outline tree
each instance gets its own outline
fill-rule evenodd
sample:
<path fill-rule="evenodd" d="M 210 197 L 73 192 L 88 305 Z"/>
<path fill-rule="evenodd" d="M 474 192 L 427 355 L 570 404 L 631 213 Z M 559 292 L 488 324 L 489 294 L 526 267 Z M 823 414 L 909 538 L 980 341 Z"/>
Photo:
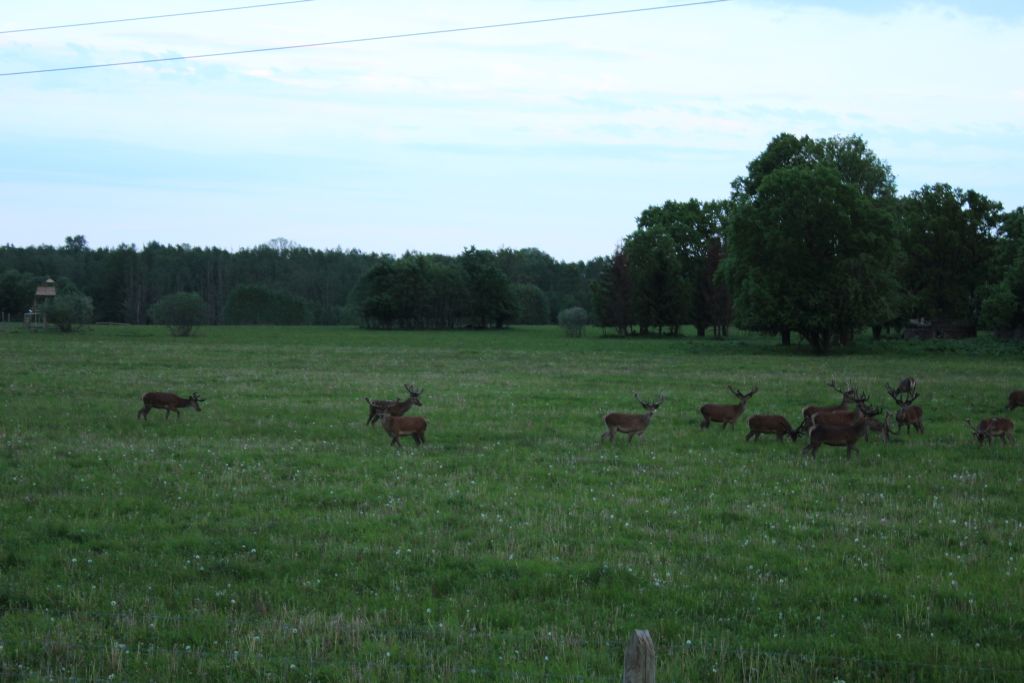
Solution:
<path fill-rule="evenodd" d="M 979 289 L 980 306 L 979 324 L 1002 335 L 1021 336 L 1024 332 L 1024 206 L 1003 216 L 998 239 L 994 245 L 993 268 L 998 281 Z"/>
<path fill-rule="evenodd" d="M 492 323 L 496 328 L 500 328 L 515 315 L 515 305 L 512 295 L 509 279 L 498 267 L 496 255 L 492 252 L 469 247 L 459 256 L 458 260 L 466 274 L 467 294 L 467 313 L 477 326 L 486 327 Z"/>
<path fill-rule="evenodd" d="M 557 317 L 558 323 L 565 331 L 568 336 L 573 337 L 579 337 L 583 336 L 588 319 L 587 311 L 581 307 L 573 307 L 559 312 Z"/>
<path fill-rule="evenodd" d="M 189 336 L 195 326 L 206 322 L 207 316 L 207 304 L 197 292 L 178 292 L 161 297 L 149 310 L 149 317 L 156 323 L 168 326 L 173 336 Z"/>
<path fill-rule="evenodd" d="M 549 301 L 543 290 L 535 284 L 517 283 L 511 285 L 511 292 L 516 308 L 516 314 L 512 321 L 517 324 L 537 325 L 548 324 L 550 319 Z"/>
<path fill-rule="evenodd" d="M 61 332 L 71 332 L 93 321 L 93 304 L 91 298 L 75 290 L 63 290 L 57 296 L 49 300 L 42 306 L 42 310 L 46 317 L 47 322 L 55 324 Z"/>
<path fill-rule="evenodd" d="M 9 269 L 0 274 L 0 313 L 10 314 L 14 316 L 20 316 L 32 305 L 35 278 L 29 275 L 14 269 Z"/>
<path fill-rule="evenodd" d="M 300 298 L 287 293 L 275 291 L 259 285 L 243 285 L 231 290 L 225 309 L 225 319 L 228 324 L 261 324 L 294 325 L 307 323 L 307 312 L 305 302 Z"/>
<path fill-rule="evenodd" d="M 858 136 L 819 140 L 783 134 L 773 139 L 766 150 L 748 165 L 748 175 L 733 182 L 733 216 L 730 222 L 728 249 L 722 275 L 732 291 L 738 325 L 750 329 L 783 335 L 783 343 L 788 343 L 790 330 L 796 330 L 819 352 L 827 351 L 834 342 L 846 343 L 858 328 L 894 318 L 898 292 L 894 263 L 897 253 L 894 230 L 895 181 L 890 169 L 875 156 Z"/>
<path fill-rule="evenodd" d="M 738 323 L 745 328 L 774 332 L 796 329 L 818 353 L 827 351 L 834 341 L 846 342 L 858 328 L 875 320 L 887 294 L 895 288 L 888 259 L 893 247 L 891 227 L 884 214 L 854 186 L 844 183 L 837 170 L 829 165 L 781 167 L 764 177 L 755 196 L 739 204 L 732 225 L 728 275 L 734 291 Z"/>
<path fill-rule="evenodd" d="M 911 297 L 911 312 L 914 317 L 954 319 L 976 321 L 978 314 L 978 297 L 982 288 L 996 279 L 994 265 L 996 234 L 1002 215 L 1002 205 L 976 192 L 952 187 L 946 184 L 935 184 L 913 192 L 901 202 L 901 238 L 906 259 L 901 278 Z"/>
<path fill-rule="evenodd" d="M 602 274 L 594 284 L 593 296 L 598 312 L 600 324 L 604 327 L 614 327 L 619 335 L 626 336 L 636 321 L 633 309 L 633 287 L 628 258 L 620 246 L 610 259 L 605 260 L 602 264 Z"/>

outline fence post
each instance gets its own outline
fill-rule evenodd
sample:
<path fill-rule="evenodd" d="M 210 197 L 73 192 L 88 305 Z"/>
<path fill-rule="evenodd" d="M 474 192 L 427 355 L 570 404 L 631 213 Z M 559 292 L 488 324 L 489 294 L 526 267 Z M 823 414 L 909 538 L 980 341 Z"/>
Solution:
<path fill-rule="evenodd" d="M 623 683 L 655 683 L 656 669 L 656 661 L 654 645 L 648 630 L 634 630 L 630 641 L 626 648 L 624 659 Z"/>

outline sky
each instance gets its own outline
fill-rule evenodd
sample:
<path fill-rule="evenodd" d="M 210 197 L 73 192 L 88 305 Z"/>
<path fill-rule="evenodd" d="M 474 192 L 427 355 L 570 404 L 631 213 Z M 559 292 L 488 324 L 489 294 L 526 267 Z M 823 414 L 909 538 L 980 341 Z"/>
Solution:
<path fill-rule="evenodd" d="M 0 245 L 63 245 L 66 236 L 83 235 L 92 248 L 154 242 L 241 250 L 281 238 L 305 247 L 399 254 L 409 251 L 455 255 L 464 249 L 537 248 L 564 262 L 610 255 L 648 206 L 676 201 L 726 199 L 733 179 L 781 132 L 816 137 L 858 135 L 893 169 L 901 195 L 938 182 L 977 191 L 1011 209 L 1024 205 L 1024 6 L 1016 0 L 881 1 L 739 0 L 496 28 L 369 40 L 364 39 L 657 7 L 651 0 L 508 0 L 500 2 L 384 0 L 312 0 L 252 9 L 34 31 L 20 29 L 263 4 L 269 0 L 43 0 L 5 4 L 0 19 L 0 73 L 331 42 L 335 45 L 100 68 L 0 76 Z"/>

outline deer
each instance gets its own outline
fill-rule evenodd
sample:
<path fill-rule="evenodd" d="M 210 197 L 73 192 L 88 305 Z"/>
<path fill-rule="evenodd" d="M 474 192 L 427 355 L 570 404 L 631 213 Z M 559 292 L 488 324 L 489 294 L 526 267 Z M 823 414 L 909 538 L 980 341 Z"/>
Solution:
<path fill-rule="evenodd" d="M 180 420 L 179 408 L 193 407 L 197 412 L 201 412 L 199 404 L 206 400 L 201 398 L 194 392 L 187 398 L 183 398 L 172 393 L 162 392 L 148 392 L 142 396 L 144 407 L 138 411 L 137 418 L 148 419 L 148 412 L 154 408 L 166 410 L 165 419 L 169 418 L 171 411 L 175 412 Z"/>
<path fill-rule="evenodd" d="M 635 391 L 634 396 L 640 403 L 644 409 L 644 413 L 636 414 L 613 412 L 606 414 L 603 418 L 608 430 L 601 435 L 601 440 L 607 438 L 610 443 L 614 442 L 615 434 L 620 432 L 628 435 L 628 444 L 636 436 L 641 439 L 650 423 L 653 416 L 665 399 L 663 394 L 659 395 L 658 400 L 653 402 L 645 402 Z"/>
<path fill-rule="evenodd" d="M 868 431 L 865 435 L 865 441 L 868 441 L 868 434 L 875 432 L 881 433 L 883 443 L 889 444 L 892 429 L 890 422 L 892 415 L 890 411 L 885 411 L 885 419 L 880 422 L 874 414 L 867 417 Z"/>
<path fill-rule="evenodd" d="M 396 399 L 392 400 L 376 400 L 364 397 L 369 406 L 369 415 L 366 424 L 372 425 L 379 421 L 385 412 L 393 416 L 403 416 L 413 405 L 422 406 L 419 397 L 422 392 L 413 385 L 405 384 L 404 386 L 410 396 L 403 400 Z"/>
<path fill-rule="evenodd" d="M 808 429 L 813 423 L 813 417 L 817 414 L 831 412 L 835 412 L 846 411 L 850 403 L 857 395 L 857 390 L 848 386 L 846 390 L 839 389 L 834 378 L 825 385 L 830 387 L 841 394 L 842 400 L 840 404 L 828 406 L 820 406 L 810 405 L 805 407 L 802 412 L 803 419 L 801 428 Z"/>
<path fill-rule="evenodd" d="M 906 398 L 902 397 L 896 390 L 886 384 L 886 390 L 899 407 L 895 417 L 897 425 L 896 433 L 899 434 L 905 425 L 909 434 L 911 425 L 919 433 L 923 433 L 923 426 L 922 422 L 923 410 L 920 406 L 915 406 L 911 405 L 919 396 L 916 390 Z"/>
<path fill-rule="evenodd" d="M 908 396 L 916 392 L 917 382 L 915 378 L 909 376 L 902 379 L 898 384 L 896 388 L 896 392 L 901 395 L 906 395 Z"/>
<path fill-rule="evenodd" d="M 1009 395 L 1008 404 L 1006 408 L 1007 411 L 1011 411 L 1017 407 L 1024 406 L 1024 390 L 1014 390 Z"/>
<path fill-rule="evenodd" d="M 990 418 L 981 420 L 976 427 L 972 425 L 969 419 L 965 421 L 970 429 L 971 428 L 977 439 L 979 447 L 985 443 L 993 443 L 995 437 L 1000 438 L 1005 446 L 1008 437 L 1011 443 L 1015 443 L 1014 430 L 1014 423 L 1008 418 L 997 417 L 999 418 Z"/>
<path fill-rule="evenodd" d="M 425 432 L 427 428 L 427 421 L 421 416 L 397 416 L 385 411 L 380 414 L 380 418 L 384 431 L 391 436 L 391 444 L 401 448 L 400 437 L 405 436 L 412 436 L 417 446 L 425 443 Z"/>
<path fill-rule="evenodd" d="M 860 439 L 866 437 L 869 428 L 868 417 L 863 415 L 850 425 L 836 426 L 815 424 L 810 427 L 809 434 L 810 443 L 802 450 L 805 454 L 810 450 L 812 458 L 816 458 L 816 452 L 821 445 L 840 446 L 846 446 L 848 459 L 851 455 L 851 451 L 856 450 L 855 443 Z"/>
<path fill-rule="evenodd" d="M 760 435 L 765 434 L 774 434 L 780 442 L 788 435 L 795 442 L 800 434 L 799 430 L 794 430 L 786 418 L 780 415 L 757 414 L 750 417 L 747 422 L 749 431 L 746 437 L 747 442 L 753 437 L 755 441 L 759 440 Z"/>
<path fill-rule="evenodd" d="M 864 394 L 857 393 L 853 390 L 845 394 L 855 403 L 854 411 L 843 410 L 827 411 L 820 411 L 811 415 L 811 425 L 818 424 L 828 426 L 844 426 L 851 425 L 861 417 L 874 418 L 882 411 L 867 406 L 868 397 Z"/>
<path fill-rule="evenodd" d="M 703 418 L 700 424 L 701 429 L 708 428 L 711 422 L 721 422 L 723 430 L 728 425 L 735 427 L 736 421 L 743 412 L 747 403 L 753 395 L 757 393 L 759 387 L 755 386 L 750 392 L 745 394 L 728 386 L 729 391 L 740 400 L 740 404 L 705 404 L 700 407 L 699 411 Z"/>

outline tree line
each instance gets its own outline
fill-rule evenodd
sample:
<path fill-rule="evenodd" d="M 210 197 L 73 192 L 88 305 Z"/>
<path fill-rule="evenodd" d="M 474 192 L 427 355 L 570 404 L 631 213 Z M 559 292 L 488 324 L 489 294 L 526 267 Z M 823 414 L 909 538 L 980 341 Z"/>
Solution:
<path fill-rule="evenodd" d="M 281 239 L 240 251 L 157 244 L 91 249 L 83 236 L 68 237 L 62 247 L 0 247 L 0 311 L 17 315 L 31 305 L 34 286 L 50 274 L 66 297 L 76 297 L 97 322 L 154 323 L 174 306 L 160 300 L 185 291 L 200 321 L 215 324 L 358 324 L 375 328 L 441 329 L 551 323 L 571 317 L 577 331 L 581 318 L 622 335 L 677 335 L 689 324 L 700 334 L 727 335 L 730 326 L 777 335 L 787 345 L 795 335 L 821 352 L 846 343 L 861 329 L 871 328 L 876 336 L 912 321 L 940 322 L 971 332 L 979 327 L 1017 336 L 1024 332 L 1024 207 L 1011 210 L 977 192 L 937 183 L 898 196 L 892 170 L 857 136 L 816 139 L 780 133 L 734 182 L 728 199 L 672 201 L 645 209 L 613 254 L 585 262 L 563 263 L 536 249 L 488 251 L 469 247 L 458 256 L 406 253 L 400 257 L 349 250 L 313 250 Z"/>

